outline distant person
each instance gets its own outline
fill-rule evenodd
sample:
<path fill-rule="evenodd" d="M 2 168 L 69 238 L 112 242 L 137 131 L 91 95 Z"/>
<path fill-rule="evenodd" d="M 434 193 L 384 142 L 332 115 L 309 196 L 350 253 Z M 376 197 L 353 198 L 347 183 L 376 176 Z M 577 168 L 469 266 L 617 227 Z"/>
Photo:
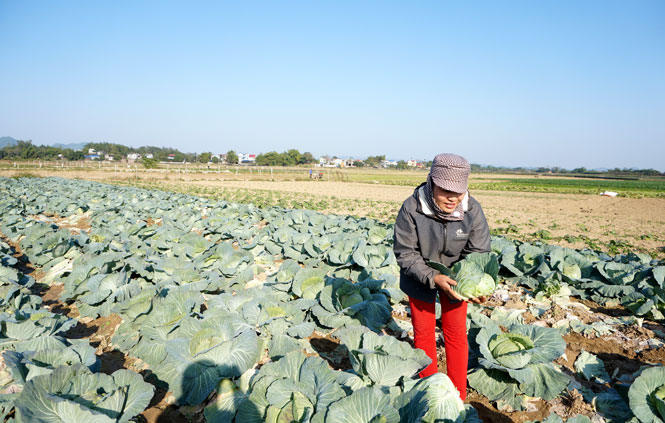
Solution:
<path fill-rule="evenodd" d="M 405 200 L 398 214 L 394 229 L 394 250 L 400 269 L 400 289 L 408 295 L 414 334 L 415 347 L 423 350 L 432 360 L 431 364 L 419 373 L 419 377 L 426 377 L 438 372 L 436 332 L 435 302 L 438 294 L 442 309 L 442 325 L 445 347 L 447 374 L 459 391 L 462 400 L 466 399 L 468 360 L 468 343 L 466 329 L 467 304 L 451 287 L 457 283 L 426 264 L 427 260 L 437 261 L 449 267 L 472 252 L 490 252 L 490 234 L 488 225 L 480 204 L 468 192 L 468 178 L 470 167 L 467 159 L 453 154 L 440 154 L 435 157 L 426 182 L 417 187 L 412 196 Z M 475 303 L 485 302 L 486 298 L 481 297 L 468 300 Z"/>
<path fill-rule="evenodd" d="M 311 168 L 309 171 L 309 176 L 311 180 L 313 176 L 313 171 Z"/>

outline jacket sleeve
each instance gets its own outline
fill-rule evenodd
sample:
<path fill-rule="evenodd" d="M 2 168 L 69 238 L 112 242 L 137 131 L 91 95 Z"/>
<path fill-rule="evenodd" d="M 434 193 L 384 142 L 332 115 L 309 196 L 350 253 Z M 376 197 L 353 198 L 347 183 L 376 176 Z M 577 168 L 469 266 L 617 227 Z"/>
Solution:
<path fill-rule="evenodd" d="M 418 235 L 415 221 L 408 211 L 405 203 L 400 210 L 397 217 L 394 228 L 394 243 L 393 247 L 397 262 L 404 274 L 430 288 L 435 289 L 434 276 L 439 272 L 426 264 L 425 260 L 421 254 L 418 239 Z"/>
<path fill-rule="evenodd" d="M 482 253 L 491 251 L 491 238 L 488 224 L 482 208 L 479 203 L 475 204 L 476 213 L 474 213 L 472 227 L 466 244 L 461 254 L 462 258 L 473 252 L 478 252 Z"/>

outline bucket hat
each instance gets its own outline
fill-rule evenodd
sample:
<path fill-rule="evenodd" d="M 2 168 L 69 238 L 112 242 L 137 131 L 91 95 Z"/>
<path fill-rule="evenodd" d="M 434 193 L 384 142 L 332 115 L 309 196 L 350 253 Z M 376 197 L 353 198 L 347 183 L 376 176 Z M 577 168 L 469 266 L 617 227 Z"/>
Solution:
<path fill-rule="evenodd" d="M 458 155 L 447 153 L 435 155 L 429 175 L 433 183 L 446 191 L 450 191 L 456 193 L 465 193 L 468 189 L 468 178 L 470 171 L 470 165 L 466 159 Z"/>

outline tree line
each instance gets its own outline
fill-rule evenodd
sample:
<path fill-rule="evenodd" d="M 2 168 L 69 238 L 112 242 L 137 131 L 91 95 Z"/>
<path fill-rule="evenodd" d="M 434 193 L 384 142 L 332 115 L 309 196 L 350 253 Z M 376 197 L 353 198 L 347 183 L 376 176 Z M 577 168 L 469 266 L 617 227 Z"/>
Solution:
<path fill-rule="evenodd" d="M 149 167 L 154 167 L 160 162 L 165 161 L 199 163 L 217 163 L 221 160 L 211 152 L 195 153 L 184 153 L 174 148 L 149 146 L 131 147 L 119 144 L 103 142 L 88 143 L 80 150 L 50 146 L 35 145 L 29 140 L 18 140 L 16 144 L 6 146 L 0 149 L 0 159 L 11 160 L 33 160 L 38 159 L 48 161 L 62 159 L 73 161 L 78 160 L 83 160 L 89 151 L 103 152 L 102 160 L 106 156 L 113 156 L 116 160 L 124 158 L 129 154 L 134 153 L 141 155 L 144 163 Z M 290 166 L 302 164 L 311 164 L 317 161 L 310 152 L 301 153 L 297 150 L 292 149 L 282 153 L 272 152 L 256 155 L 256 164 L 270 166 Z M 238 154 L 232 149 L 226 152 L 226 162 L 230 164 L 237 164 L 239 160 Z M 147 154 L 152 154 L 152 159 L 145 158 Z"/>
<path fill-rule="evenodd" d="M 146 146 L 136 148 L 113 143 L 88 143 L 80 150 L 50 146 L 38 145 L 33 145 L 30 140 L 18 140 L 16 144 L 6 146 L 0 149 L 0 160 L 42 160 L 51 161 L 61 159 L 72 161 L 83 160 L 89 150 L 102 151 L 106 155 L 111 155 L 116 159 L 124 158 L 131 153 L 137 153 L 144 157 L 148 154 L 153 154 L 153 159 L 148 160 L 150 166 L 155 166 L 162 161 L 184 162 L 216 163 L 220 160 L 213 156 L 212 152 L 194 153 L 184 153 L 174 148 Z M 471 164 L 471 172 L 476 173 L 506 173 L 571 174 L 583 176 L 610 175 L 629 177 L 658 176 L 665 176 L 665 172 L 661 172 L 655 169 L 639 169 L 617 168 L 600 171 L 596 170 L 591 170 L 581 167 L 570 170 L 560 167 L 540 167 L 536 168 L 487 166 L 476 164 Z M 256 165 L 265 166 L 291 166 L 313 164 L 318 162 L 310 152 L 301 153 L 295 149 L 291 149 L 280 153 L 274 151 L 257 155 L 255 161 Z M 354 161 L 354 167 L 380 167 L 385 159 L 385 155 L 370 156 L 363 161 Z M 233 150 L 229 150 L 226 154 L 226 162 L 230 164 L 238 164 L 238 154 Z M 396 165 L 396 169 L 409 169 L 405 160 L 399 160 Z M 431 168 L 432 161 L 424 161 L 423 165 L 425 169 Z M 169 159 L 170 154 L 173 158 Z"/>
<path fill-rule="evenodd" d="M 0 149 L 0 159 L 15 160 L 28 160 L 32 159 L 53 160 L 57 160 L 61 154 L 63 158 L 67 160 L 84 160 L 84 154 L 82 151 L 70 149 L 66 149 L 50 146 L 36 146 L 31 143 L 31 141 L 22 141 L 22 140 L 13 145 L 8 145 Z"/>
<path fill-rule="evenodd" d="M 290 149 L 290 150 L 280 153 L 274 151 L 257 155 L 255 159 L 256 165 L 263 166 L 292 166 L 317 163 L 317 161 L 310 152 L 301 153 L 295 149 Z"/>

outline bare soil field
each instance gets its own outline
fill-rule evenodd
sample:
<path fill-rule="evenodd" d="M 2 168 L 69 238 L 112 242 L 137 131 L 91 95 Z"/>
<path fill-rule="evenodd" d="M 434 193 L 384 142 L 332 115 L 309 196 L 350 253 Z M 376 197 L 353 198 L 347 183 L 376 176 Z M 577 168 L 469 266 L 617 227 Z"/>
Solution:
<path fill-rule="evenodd" d="M 573 248 L 595 247 L 599 249 L 616 248 L 613 252 L 632 251 L 647 252 L 660 257 L 665 256 L 665 198 L 641 198 L 607 197 L 596 195 L 491 191 L 476 191 L 471 193 L 482 205 L 491 228 L 497 233 L 501 233 L 513 238 L 530 240 L 541 239 L 546 242 Z M 58 171 L 43 169 L 31 169 L 30 174 L 37 176 L 55 176 L 103 182 L 145 186 L 161 189 L 195 193 L 192 189 L 219 190 L 266 190 L 296 195 L 301 194 L 336 200 L 341 199 L 353 200 L 357 204 L 352 213 L 360 216 L 370 214 L 371 208 L 384 207 L 394 216 L 402 203 L 413 191 L 414 186 L 385 185 L 378 183 L 364 183 L 318 180 L 287 180 L 288 175 L 279 175 L 279 180 L 258 179 L 259 175 L 240 175 L 241 180 L 231 173 L 208 173 L 150 172 L 143 170 L 135 172 L 104 170 L 70 170 Z M 335 207 L 335 200 L 328 207 L 321 211 L 333 213 L 349 213 L 348 207 Z M 12 176 L 21 175 L 21 170 L 0 170 L 0 176 Z M 502 175 L 472 175 L 472 179 L 483 179 L 496 178 Z M 363 208 L 363 202 L 369 200 L 376 202 Z"/>

